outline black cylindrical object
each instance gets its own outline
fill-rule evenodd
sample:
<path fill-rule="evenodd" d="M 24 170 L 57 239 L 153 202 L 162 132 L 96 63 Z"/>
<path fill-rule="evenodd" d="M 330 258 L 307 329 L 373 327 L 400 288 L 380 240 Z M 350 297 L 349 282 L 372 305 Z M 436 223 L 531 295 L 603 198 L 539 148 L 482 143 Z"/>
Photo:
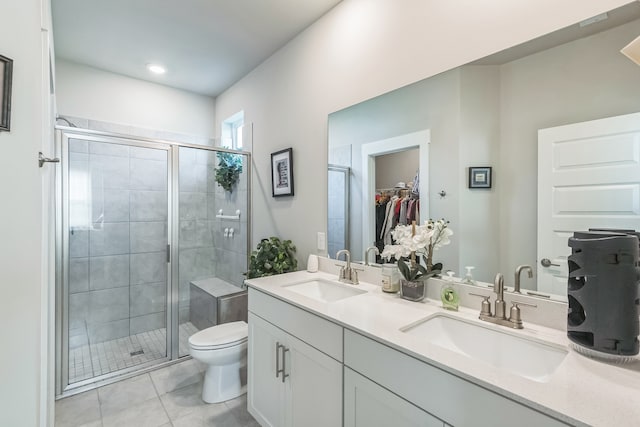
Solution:
<path fill-rule="evenodd" d="M 599 356 L 597 352 L 617 356 L 632 356 L 638 354 L 640 349 L 638 338 L 640 332 L 639 309 L 639 241 L 636 232 L 624 230 L 620 233 L 608 231 L 576 232 L 568 241 L 573 253 L 568 258 L 569 273 L 568 284 L 568 338 L 574 343 L 597 353 L 589 355 Z"/>

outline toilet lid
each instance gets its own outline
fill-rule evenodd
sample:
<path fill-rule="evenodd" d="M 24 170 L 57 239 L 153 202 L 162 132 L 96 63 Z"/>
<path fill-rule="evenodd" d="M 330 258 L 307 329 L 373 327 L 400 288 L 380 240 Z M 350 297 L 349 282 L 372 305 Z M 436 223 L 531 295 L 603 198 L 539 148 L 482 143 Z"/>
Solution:
<path fill-rule="evenodd" d="M 189 337 L 189 344 L 194 347 L 205 348 L 224 347 L 247 340 L 248 332 L 248 326 L 246 322 L 242 321 L 237 321 L 218 325 L 202 330 Z"/>

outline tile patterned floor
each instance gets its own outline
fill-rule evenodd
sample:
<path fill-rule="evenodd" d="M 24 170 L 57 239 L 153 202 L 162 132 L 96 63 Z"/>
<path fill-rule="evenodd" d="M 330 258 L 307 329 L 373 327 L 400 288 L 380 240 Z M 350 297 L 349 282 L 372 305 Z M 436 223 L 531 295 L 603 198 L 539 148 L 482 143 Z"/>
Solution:
<path fill-rule="evenodd" d="M 109 341 L 93 344 L 84 345 L 69 351 L 69 384 L 73 383 L 150 361 L 166 357 L 166 332 L 163 328 Z M 179 355 L 188 355 L 188 337 L 199 330 L 189 322 L 180 325 L 179 332 Z M 132 356 L 131 353 L 140 351 L 144 352 Z"/>
<path fill-rule="evenodd" d="M 223 403 L 215 404 L 206 404 L 201 400 L 202 384 L 205 366 L 194 360 L 188 360 L 158 370 L 57 401 L 55 408 L 55 427 L 136 427 L 140 426 L 159 427 L 203 427 L 207 426 L 240 427 L 260 427 L 246 410 L 246 395 Z"/>

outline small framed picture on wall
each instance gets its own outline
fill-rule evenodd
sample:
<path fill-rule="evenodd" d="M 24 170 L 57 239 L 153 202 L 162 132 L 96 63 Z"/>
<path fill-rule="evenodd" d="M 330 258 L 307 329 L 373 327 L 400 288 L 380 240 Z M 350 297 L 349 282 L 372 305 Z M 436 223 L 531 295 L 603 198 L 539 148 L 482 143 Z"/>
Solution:
<path fill-rule="evenodd" d="M 1 55 L 0 56 L 0 131 L 10 131 L 10 125 L 11 101 L 12 81 L 12 76 L 13 60 Z"/>
<path fill-rule="evenodd" d="M 292 156 L 292 148 L 288 148 L 271 154 L 272 184 L 272 197 L 290 196 L 294 195 L 293 161 Z"/>
<path fill-rule="evenodd" d="M 492 187 L 492 167 L 469 167 L 469 181 L 468 188 L 482 188 L 486 189 Z"/>

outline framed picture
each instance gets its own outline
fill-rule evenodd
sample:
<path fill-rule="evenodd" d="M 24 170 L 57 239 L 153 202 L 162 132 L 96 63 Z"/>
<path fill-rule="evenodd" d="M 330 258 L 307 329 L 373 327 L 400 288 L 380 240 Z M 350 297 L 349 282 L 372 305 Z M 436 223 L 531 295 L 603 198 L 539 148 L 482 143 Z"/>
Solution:
<path fill-rule="evenodd" d="M 492 167 L 469 167 L 469 188 L 492 188 Z"/>
<path fill-rule="evenodd" d="M 272 184 L 272 197 L 289 196 L 294 196 L 294 190 L 293 165 L 292 152 L 292 148 L 288 148 L 271 154 Z"/>
<path fill-rule="evenodd" d="M 11 94 L 12 72 L 13 64 L 13 60 L 0 55 L 0 131 L 10 131 Z"/>

